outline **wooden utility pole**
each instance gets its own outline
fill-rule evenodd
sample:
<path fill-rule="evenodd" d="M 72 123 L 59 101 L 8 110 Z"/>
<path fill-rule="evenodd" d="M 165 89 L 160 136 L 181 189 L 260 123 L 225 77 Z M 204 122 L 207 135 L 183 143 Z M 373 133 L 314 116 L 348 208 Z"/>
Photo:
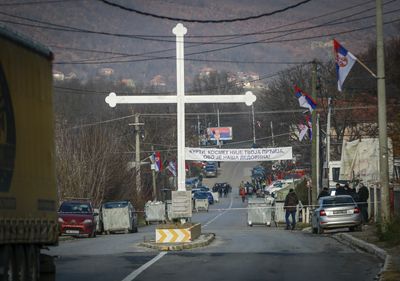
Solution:
<path fill-rule="evenodd" d="M 152 170 L 152 177 L 153 193 L 153 200 L 156 201 L 157 201 L 157 194 L 156 179 L 156 175 L 155 166 Z M 153 155 L 154 159 L 154 163 L 151 164 L 156 165 L 157 165 L 155 156 L 154 147 L 152 144 L 151 148 L 152 152 L 154 156 Z"/>
<path fill-rule="evenodd" d="M 378 101 L 378 115 L 379 137 L 379 161 L 380 177 L 381 199 L 381 219 L 384 230 L 386 230 L 386 222 L 390 221 L 389 180 L 388 157 L 387 125 L 386 108 L 385 72 L 384 59 L 383 29 L 382 8 L 382 0 L 376 0 L 376 23 L 377 45 L 377 79 Z"/>
<path fill-rule="evenodd" d="M 318 171 L 317 164 L 318 166 L 317 157 L 317 149 L 320 149 L 317 145 L 317 113 L 315 109 L 312 113 L 312 169 L 312 183 L 311 188 L 312 186 L 313 194 L 312 199 L 313 205 L 317 205 L 317 199 L 319 191 L 318 174 L 317 176 Z M 317 98 L 317 65 L 316 61 L 312 61 L 312 69 L 311 86 L 312 86 L 311 93 L 312 97 L 316 102 Z"/>

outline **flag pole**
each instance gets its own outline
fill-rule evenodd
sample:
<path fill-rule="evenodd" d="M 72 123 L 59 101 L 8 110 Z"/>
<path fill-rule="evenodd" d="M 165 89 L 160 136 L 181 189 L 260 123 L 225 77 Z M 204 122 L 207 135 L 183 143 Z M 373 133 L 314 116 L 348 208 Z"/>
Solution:
<path fill-rule="evenodd" d="M 375 78 L 377 78 L 376 74 L 361 61 L 358 59 L 356 59 L 358 63 L 362 66 Z"/>

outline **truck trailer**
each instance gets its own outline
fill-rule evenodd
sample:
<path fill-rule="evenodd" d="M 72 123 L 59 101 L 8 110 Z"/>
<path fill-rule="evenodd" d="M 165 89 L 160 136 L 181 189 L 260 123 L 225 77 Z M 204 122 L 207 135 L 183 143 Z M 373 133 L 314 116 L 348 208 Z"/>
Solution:
<path fill-rule="evenodd" d="M 39 280 L 40 268 L 40 250 L 45 247 L 58 244 L 59 232 L 57 210 L 57 199 L 55 167 L 54 121 L 53 117 L 52 84 L 52 66 L 53 54 L 49 49 L 0 25 L 0 280 Z"/>

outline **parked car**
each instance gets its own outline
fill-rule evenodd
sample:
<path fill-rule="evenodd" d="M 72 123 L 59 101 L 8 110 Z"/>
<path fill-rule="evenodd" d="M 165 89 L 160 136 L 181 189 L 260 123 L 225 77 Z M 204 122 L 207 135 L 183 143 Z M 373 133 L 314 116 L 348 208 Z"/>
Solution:
<path fill-rule="evenodd" d="M 138 230 L 137 215 L 134 207 L 130 201 L 115 201 L 104 203 L 101 207 L 101 220 L 104 232 L 108 234 L 115 232 L 123 232 L 127 233 L 132 232 L 137 232 Z"/>
<path fill-rule="evenodd" d="M 96 237 L 96 218 L 94 217 L 99 214 L 94 212 L 91 202 L 75 201 L 64 201 L 60 206 L 58 213 L 58 220 L 60 228 L 60 234 L 62 235 L 79 236 L 86 235 L 89 237 Z"/>
<path fill-rule="evenodd" d="M 190 178 L 186 179 L 185 184 L 186 188 L 189 189 L 193 189 L 197 187 L 199 183 L 199 179 L 196 177 L 192 177 L 194 178 Z"/>
<path fill-rule="evenodd" d="M 317 233 L 321 234 L 327 229 L 343 228 L 348 227 L 352 231 L 362 231 L 362 222 L 360 210 L 355 202 L 351 196 L 347 195 L 341 195 L 339 196 L 331 196 L 321 197 L 318 202 L 318 207 L 313 211 L 312 216 L 312 227 L 313 233 Z"/>
<path fill-rule="evenodd" d="M 217 168 L 213 165 L 208 165 L 205 167 L 203 172 L 205 177 L 217 177 Z"/>

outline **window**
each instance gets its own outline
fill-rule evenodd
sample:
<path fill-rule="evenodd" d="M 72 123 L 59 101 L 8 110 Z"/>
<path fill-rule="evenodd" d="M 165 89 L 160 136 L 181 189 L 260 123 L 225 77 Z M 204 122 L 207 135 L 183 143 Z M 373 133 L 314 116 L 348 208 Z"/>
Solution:
<path fill-rule="evenodd" d="M 338 182 L 339 181 L 340 169 L 341 168 L 332 168 L 332 180 L 336 182 Z"/>

